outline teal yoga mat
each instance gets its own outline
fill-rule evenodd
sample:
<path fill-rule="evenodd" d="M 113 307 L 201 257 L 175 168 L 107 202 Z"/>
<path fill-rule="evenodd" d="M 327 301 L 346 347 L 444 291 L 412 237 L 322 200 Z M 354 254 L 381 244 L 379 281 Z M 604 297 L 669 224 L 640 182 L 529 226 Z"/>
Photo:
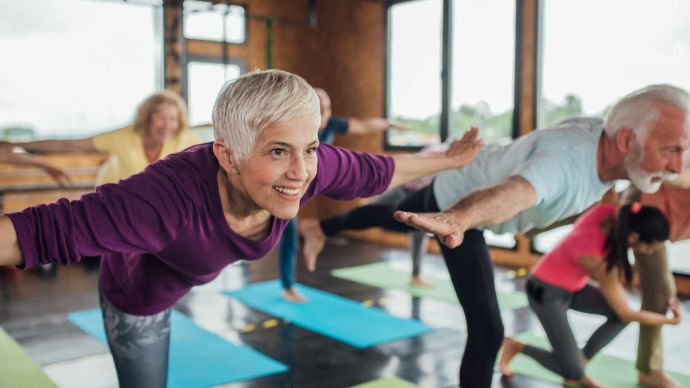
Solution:
<path fill-rule="evenodd" d="M 364 348 L 383 343 L 416 336 L 429 332 L 431 328 L 416 320 L 404 319 L 393 316 L 382 310 L 372 307 L 364 307 L 359 303 L 342 297 L 301 285 L 296 285 L 296 289 L 309 300 L 305 303 L 286 302 L 281 296 L 282 288 L 278 280 L 264 282 L 252 284 L 236 291 L 230 291 L 224 293 L 258 310 L 291 322 L 299 326 L 348 344 L 358 348 Z"/>
<path fill-rule="evenodd" d="M 394 289 L 406 291 L 415 296 L 431 298 L 455 304 L 459 304 L 452 284 L 449 279 L 425 276 L 426 279 L 433 283 L 433 287 L 425 287 L 413 286 L 409 284 L 410 273 L 398 270 L 391 267 L 388 263 L 382 262 L 333 270 L 331 273 L 332 276 L 368 285 L 385 289 Z M 527 298 L 524 292 L 519 291 L 507 293 L 501 291 L 497 291 L 499 305 L 502 310 L 507 310 L 520 308 L 528 306 Z"/>
<path fill-rule="evenodd" d="M 586 373 L 599 383 L 606 387 L 629 388 L 639 387 L 637 383 L 637 373 L 634 361 L 627 360 L 617 357 L 604 354 L 599 354 L 587 365 Z M 518 354 L 512 361 L 510 365 L 511 369 L 517 374 L 525 375 L 531 378 L 557 384 L 561 384 L 563 380 L 560 376 L 546 369 L 532 359 L 522 354 Z M 517 336 L 518 339 L 526 343 L 546 348 L 551 348 L 548 344 L 548 340 L 531 332 L 525 332 Z M 684 374 L 667 371 L 666 372 L 686 387 L 690 387 L 690 376 Z"/>
<path fill-rule="evenodd" d="M 171 321 L 171 341 L 169 365 L 168 388 L 175 388 L 202 387 L 256 378 L 268 375 L 287 371 L 288 367 L 250 348 L 233 344 L 220 337 L 197 326 L 192 320 L 180 313 L 173 311 Z M 107 343 L 100 309 L 91 309 L 68 314 L 69 320 L 78 327 L 103 343 Z"/>

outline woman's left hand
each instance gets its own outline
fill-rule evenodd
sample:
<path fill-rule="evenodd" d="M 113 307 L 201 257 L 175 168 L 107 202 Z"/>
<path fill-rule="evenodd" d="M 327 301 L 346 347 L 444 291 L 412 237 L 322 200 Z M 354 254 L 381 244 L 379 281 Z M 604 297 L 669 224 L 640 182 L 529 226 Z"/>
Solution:
<path fill-rule="evenodd" d="M 671 311 L 673 315 L 673 317 L 671 321 L 671 324 L 677 324 L 681 322 L 682 320 L 682 305 L 677 297 L 672 297 L 669 301 L 669 308 Z"/>
<path fill-rule="evenodd" d="M 445 156 L 453 159 L 453 163 L 458 167 L 462 167 L 466 165 L 474 159 L 481 148 L 483 144 L 483 140 L 479 139 L 479 135 L 478 128 L 472 127 L 470 130 L 466 131 L 461 139 L 452 142 L 445 153 Z"/>

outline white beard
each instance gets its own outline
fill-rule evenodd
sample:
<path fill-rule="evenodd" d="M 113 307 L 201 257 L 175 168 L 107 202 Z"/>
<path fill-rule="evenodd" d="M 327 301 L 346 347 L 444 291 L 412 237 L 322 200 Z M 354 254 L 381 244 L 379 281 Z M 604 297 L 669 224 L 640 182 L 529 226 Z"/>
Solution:
<path fill-rule="evenodd" d="M 659 190 L 660 187 L 664 180 L 672 180 L 676 178 L 678 174 L 663 172 L 647 172 L 640 167 L 643 157 L 642 145 L 636 144 L 635 148 L 627 155 L 624 161 L 624 167 L 632 184 L 644 193 L 654 193 Z M 655 182 L 655 178 L 660 178 Z"/>

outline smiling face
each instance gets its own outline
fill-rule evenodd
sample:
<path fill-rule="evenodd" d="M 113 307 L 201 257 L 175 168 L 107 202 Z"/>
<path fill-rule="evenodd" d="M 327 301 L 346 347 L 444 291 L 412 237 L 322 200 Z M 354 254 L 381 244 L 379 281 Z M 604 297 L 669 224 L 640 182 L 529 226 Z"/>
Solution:
<path fill-rule="evenodd" d="M 624 160 L 625 168 L 632 183 L 643 192 L 652 193 L 658 190 L 663 180 L 671 180 L 683 170 L 683 159 L 685 151 L 690 147 L 690 130 L 685 112 L 678 108 L 667 106 L 661 106 L 659 118 L 649 129 L 646 139 L 642 144 L 637 143 Z"/>
<path fill-rule="evenodd" d="M 317 173 L 317 165 L 318 129 L 313 118 L 297 118 L 270 125 L 259 133 L 250 156 L 228 173 L 233 188 L 242 199 L 247 210 L 252 211 L 266 210 L 272 215 L 281 219 L 290 219 L 296 216 L 300 206 L 300 201 Z"/>
<path fill-rule="evenodd" d="M 178 109 L 174 104 L 162 103 L 153 111 L 150 118 L 148 130 L 145 135 L 156 143 L 161 145 L 172 139 L 176 135 L 179 130 L 179 113 Z"/>

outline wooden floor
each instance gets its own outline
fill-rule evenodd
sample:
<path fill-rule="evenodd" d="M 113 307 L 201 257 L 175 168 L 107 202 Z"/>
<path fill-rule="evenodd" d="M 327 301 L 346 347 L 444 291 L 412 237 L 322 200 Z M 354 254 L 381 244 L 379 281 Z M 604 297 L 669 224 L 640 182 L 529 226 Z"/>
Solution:
<path fill-rule="evenodd" d="M 458 384 L 458 369 L 465 341 L 464 317 L 459 306 L 426 298 L 414 298 L 401 291 L 386 291 L 329 276 L 331 269 L 388 260 L 399 266 L 410 266 L 406 253 L 382 246 L 343 239 L 330 240 L 322 256 L 316 274 L 306 273 L 300 263 L 298 279 L 303 284 L 357 301 L 374 300 L 376 306 L 398 316 L 418 319 L 433 328 L 432 332 L 418 337 L 363 349 L 357 349 L 283 321 L 273 327 L 263 329 L 260 324 L 272 317 L 247 307 L 235 300 L 221 296 L 220 291 L 240 288 L 245 284 L 278 278 L 278 264 L 274 253 L 262 261 L 232 265 L 212 283 L 195 289 L 176 306 L 177 310 L 193 318 L 197 324 L 237 343 L 242 343 L 290 367 L 289 372 L 227 385 L 231 387 L 346 387 L 381 378 L 395 376 L 422 387 L 450 387 Z M 89 376 L 89 387 L 117 387 L 112 364 L 107 348 L 83 333 L 67 320 L 66 314 L 73 311 L 97 307 L 97 267 L 84 262 L 78 265 L 60 268 L 52 275 L 33 270 L 24 272 L 12 269 L 0 269 L 0 324 L 53 379 L 64 387 L 84 386 L 84 376 Z M 507 335 L 541 328 L 530 309 L 524 308 L 502 313 Z M 667 349 L 667 366 L 687 370 L 687 361 L 690 357 L 690 330 L 676 331 L 675 345 Z M 606 350 L 632 358 L 637 328 L 630 327 Z M 493 385 L 499 387 L 549 387 L 554 386 L 519 376 L 503 380 L 496 372 Z M 524 287 L 524 277 L 511 277 L 515 271 L 496 268 L 497 287 L 507 289 Z M 429 255 L 424 262 L 423 273 L 447 276 L 441 257 Z M 584 317 L 575 317 L 572 322 L 579 336 L 586 336 L 596 322 Z M 257 324 L 258 329 L 244 332 L 248 324 Z M 635 373 L 631 370 L 620 373 Z"/>

